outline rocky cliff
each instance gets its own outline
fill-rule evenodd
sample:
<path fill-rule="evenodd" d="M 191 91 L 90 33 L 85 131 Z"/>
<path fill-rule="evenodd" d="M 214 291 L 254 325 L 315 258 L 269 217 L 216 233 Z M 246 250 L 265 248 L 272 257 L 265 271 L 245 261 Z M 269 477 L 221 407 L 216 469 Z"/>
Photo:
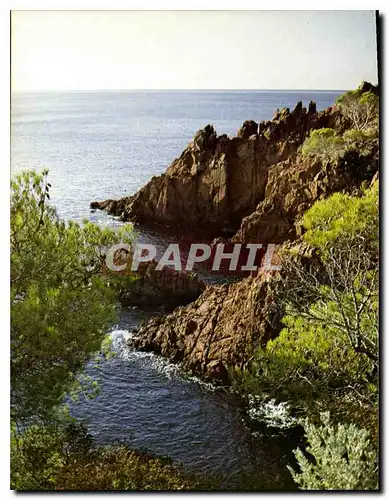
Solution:
<path fill-rule="evenodd" d="M 136 330 L 133 337 L 129 342 L 134 347 L 159 353 L 175 362 L 181 362 L 188 371 L 208 379 L 229 384 L 229 369 L 232 365 L 243 368 L 252 355 L 254 347 L 260 342 L 265 342 L 276 335 L 280 329 L 279 318 L 274 308 L 269 282 L 265 275 L 249 276 L 241 282 L 208 287 L 196 301 L 186 306 L 178 308 L 171 314 L 154 318 Z"/>
<path fill-rule="evenodd" d="M 252 121 L 245 122 L 236 137 L 218 136 L 211 125 L 198 132 L 179 158 L 175 160 L 163 175 L 154 178 L 134 196 L 115 201 L 95 202 L 92 206 L 143 224 L 159 224 L 196 229 L 206 228 L 217 239 L 226 228 L 230 233 L 232 242 L 282 243 L 300 237 L 298 219 L 316 200 L 324 198 L 336 191 L 358 189 L 362 182 L 369 181 L 378 170 L 378 139 L 362 152 L 356 149 L 345 154 L 341 159 L 325 164 L 318 160 L 301 156 L 299 148 L 311 130 L 325 127 L 334 128 L 340 135 L 350 126 L 335 107 L 317 113 L 315 103 L 310 104 L 307 111 L 300 102 L 291 113 L 288 109 L 277 110 L 272 120 L 258 124 Z M 137 348 L 154 351 L 184 365 L 192 373 L 224 383 L 229 383 L 229 367 L 244 367 L 249 361 L 256 346 L 277 335 L 281 327 L 272 294 L 272 277 L 259 273 L 247 277 L 237 283 L 206 287 L 202 294 L 192 303 L 174 310 L 171 314 L 155 318 L 137 330 L 130 342 Z"/>
<path fill-rule="evenodd" d="M 291 164 L 296 159 L 298 149 L 312 129 L 327 127 L 336 127 L 342 130 L 346 125 L 339 111 L 331 108 L 317 113 L 315 103 L 310 103 L 308 110 L 299 102 L 291 113 L 287 108 L 277 111 L 271 121 L 262 122 L 246 121 L 233 139 L 224 135 L 218 136 L 212 126 L 208 125 L 203 129 L 198 131 L 180 157 L 173 162 L 164 174 L 153 178 L 135 195 L 118 200 L 108 200 L 101 202 L 92 202 L 91 208 L 103 209 L 126 220 L 130 220 L 146 225 L 180 226 L 197 230 L 205 229 L 217 237 L 224 229 L 232 233 L 239 229 L 242 219 L 252 213 L 267 197 L 269 176 L 274 179 L 271 168 L 279 163 L 288 160 Z"/>
<path fill-rule="evenodd" d="M 235 283 L 221 285 L 207 286 L 204 292 L 191 304 L 177 308 L 170 314 L 157 317 L 147 322 L 134 331 L 128 345 L 142 350 L 156 352 L 175 362 L 180 362 L 187 371 L 208 380 L 226 385 L 231 382 L 231 368 L 244 369 L 250 361 L 256 349 L 278 335 L 282 327 L 281 320 L 283 313 L 275 302 L 274 291 L 276 275 L 272 272 L 264 272 L 260 270 Z M 301 259 L 310 265 L 316 260 L 309 245 L 299 242 L 284 242 L 283 248 L 292 249 L 300 254 Z"/>

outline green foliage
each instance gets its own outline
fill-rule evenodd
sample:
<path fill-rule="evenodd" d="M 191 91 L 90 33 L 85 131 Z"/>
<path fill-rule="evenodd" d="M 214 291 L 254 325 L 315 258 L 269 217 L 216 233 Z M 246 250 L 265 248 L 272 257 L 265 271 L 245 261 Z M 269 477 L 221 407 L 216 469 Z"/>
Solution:
<path fill-rule="evenodd" d="M 311 397 L 323 397 L 337 387 L 341 387 L 355 382 L 356 375 L 362 370 L 366 369 L 365 365 L 348 344 L 344 334 L 333 328 L 328 328 L 325 324 L 318 325 L 305 318 L 288 315 L 282 320 L 286 326 L 277 338 L 268 342 L 265 351 L 262 351 L 258 364 L 259 376 L 263 376 L 272 392 L 280 397 L 294 398 L 295 402 L 309 394 L 308 405 Z"/>
<path fill-rule="evenodd" d="M 115 318 L 116 306 L 116 296 L 115 289 L 108 276 L 101 273 L 106 249 L 118 241 L 129 241 L 130 228 L 126 227 L 118 232 L 103 228 L 86 221 L 81 225 L 74 222 L 65 223 L 59 219 L 54 208 L 48 204 L 50 185 L 47 181 L 47 171 L 40 175 L 33 172 L 24 172 L 11 183 L 11 396 L 11 418 L 17 422 L 48 419 L 53 417 L 53 411 L 62 401 L 65 394 L 77 387 L 88 389 L 79 375 L 92 353 L 99 350 L 108 328 Z"/>
<path fill-rule="evenodd" d="M 19 491 L 60 490 L 100 491 L 113 490 L 176 490 L 195 489 L 200 487 L 199 481 L 185 473 L 181 467 L 172 464 L 170 460 L 131 450 L 123 444 L 112 446 L 95 446 L 93 440 L 83 425 L 72 423 L 66 425 L 51 427 L 36 425 L 30 427 L 22 433 L 13 432 L 11 442 L 11 488 Z"/>
<path fill-rule="evenodd" d="M 307 452 L 313 457 L 314 461 L 308 459 L 300 449 L 294 450 L 301 472 L 297 473 L 292 468 L 288 467 L 296 483 L 304 490 L 376 490 L 378 486 L 378 466 L 376 453 L 369 439 L 368 432 L 364 429 L 359 429 L 353 424 L 339 424 L 335 426 L 330 425 L 329 413 L 324 413 L 320 416 L 324 425 L 316 426 L 305 422 L 305 428 L 308 444 Z"/>
<path fill-rule="evenodd" d="M 360 90 L 349 92 L 338 98 L 337 103 L 342 112 L 348 119 L 351 125 L 340 137 L 335 130 L 330 128 L 324 128 L 311 131 L 310 135 L 305 141 L 301 149 L 303 156 L 311 156 L 320 160 L 324 163 L 335 162 L 340 159 L 344 160 L 342 164 L 343 168 L 350 170 L 350 174 L 354 175 L 358 173 L 361 178 L 372 178 L 371 171 L 375 169 L 376 163 L 375 159 L 377 153 L 379 132 L 378 121 L 378 98 L 369 91 L 362 94 Z"/>
<path fill-rule="evenodd" d="M 70 424 L 69 426 L 59 427 L 48 427 L 40 425 L 33 425 L 29 427 L 22 433 L 17 432 L 15 426 L 12 430 L 11 435 L 11 488 L 17 490 L 51 489 L 57 473 L 64 465 L 70 455 L 83 452 L 87 453 L 91 445 L 92 441 L 85 428 L 78 424 Z"/>
<path fill-rule="evenodd" d="M 315 247 L 323 254 L 327 253 L 328 248 L 345 244 L 364 243 L 374 251 L 378 250 L 378 243 L 379 227 L 378 223 L 379 211 L 378 201 L 379 193 L 379 184 L 377 180 L 360 198 L 341 193 L 335 193 L 328 198 L 314 204 L 303 216 L 302 224 L 305 229 L 304 240 L 311 245 Z"/>
<path fill-rule="evenodd" d="M 359 89 L 347 92 L 337 98 L 336 102 L 342 113 L 351 123 L 353 128 L 360 131 L 365 131 L 374 128 L 378 129 L 379 99 L 373 92 L 363 92 Z"/>
<path fill-rule="evenodd" d="M 323 129 L 312 130 L 309 137 L 305 141 L 302 147 L 302 154 L 305 156 L 311 155 L 316 157 L 325 162 L 333 161 L 340 157 L 343 151 L 344 146 L 344 142 L 341 137 L 337 136 L 336 131 L 330 128 L 321 128 Z"/>
<path fill-rule="evenodd" d="M 353 150 L 358 150 L 361 155 L 369 155 L 372 149 L 378 142 L 378 134 L 377 136 L 378 129 L 372 129 L 365 131 L 354 129 L 349 129 L 344 132 L 342 137 L 345 144 L 346 149 Z"/>
<path fill-rule="evenodd" d="M 302 223 L 306 231 L 304 238 L 306 242 L 315 247 L 322 263 L 322 281 L 327 282 L 319 286 L 316 281 L 316 289 L 311 291 L 311 302 L 304 307 L 292 305 L 293 314 L 302 316 L 317 327 L 325 328 L 330 336 L 331 329 L 343 346 L 344 363 L 350 377 L 349 387 L 358 388 L 360 398 L 365 398 L 369 404 L 376 405 L 377 391 L 378 350 L 379 280 L 378 246 L 379 232 L 379 186 L 377 181 L 358 198 L 338 193 L 312 206 L 304 215 Z M 349 354 L 351 348 L 356 355 L 358 363 L 354 367 Z M 306 285 L 306 289 L 310 290 L 310 284 Z"/>
<path fill-rule="evenodd" d="M 357 421 L 368 427 L 373 437 L 377 438 L 377 421 L 376 412 L 378 391 L 377 380 L 372 374 L 372 363 L 367 356 L 356 352 L 346 332 L 342 329 L 333 326 L 333 315 L 326 321 L 326 315 L 321 322 L 310 319 L 310 311 L 299 316 L 291 314 L 282 319 L 286 326 L 276 339 L 269 341 L 264 348 L 259 348 L 251 365 L 250 371 L 244 373 L 244 377 L 239 379 L 239 383 L 244 385 L 245 391 L 256 394 L 265 394 L 269 397 L 291 402 L 296 410 L 310 415 L 312 419 L 316 420 L 320 411 L 329 408 L 336 418 L 349 421 Z M 327 308 L 327 304 L 316 304 L 311 307 L 316 313 L 320 306 Z"/>

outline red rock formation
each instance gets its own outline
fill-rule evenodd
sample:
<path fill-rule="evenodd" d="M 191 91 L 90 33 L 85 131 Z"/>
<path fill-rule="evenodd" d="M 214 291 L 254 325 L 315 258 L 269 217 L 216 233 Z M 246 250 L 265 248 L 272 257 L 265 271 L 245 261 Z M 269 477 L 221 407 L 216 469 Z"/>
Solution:
<path fill-rule="evenodd" d="M 120 216 L 125 220 L 130 220 L 146 225 L 160 224 L 201 230 L 205 229 L 218 236 L 223 229 L 237 230 L 242 219 L 254 211 L 259 203 L 264 200 L 270 167 L 282 161 L 295 159 L 299 147 L 312 129 L 333 126 L 342 126 L 342 118 L 338 111 L 334 110 L 316 112 L 315 107 L 311 102 L 308 113 L 300 101 L 292 112 L 285 108 L 275 114 L 273 120 L 257 124 L 253 121 L 246 121 L 238 132 L 236 137 L 230 139 L 225 135 L 217 136 L 213 127 L 209 125 L 196 133 L 193 140 L 178 159 L 174 160 L 165 174 L 153 178 L 139 191 L 134 195 L 120 200 L 107 200 L 103 202 L 93 202 L 90 208 L 99 208 Z"/>
<path fill-rule="evenodd" d="M 144 350 L 152 350 L 175 361 L 181 361 L 186 369 L 197 375 L 224 383 L 229 383 L 228 369 L 232 366 L 243 367 L 253 353 L 253 349 L 260 341 L 265 342 L 279 332 L 279 319 L 275 313 L 268 282 L 265 275 L 249 276 L 240 282 L 218 286 L 208 286 L 201 296 L 194 302 L 184 307 L 179 307 L 171 314 L 154 318 L 136 331 L 134 337 L 129 341 L 131 345 Z"/>
<path fill-rule="evenodd" d="M 272 121 L 257 123 L 250 121 L 245 122 L 235 138 L 218 137 L 210 125 L 199 131 L 180 157 L 174 161 L 163 175 L 152 178 L 148 184 L 132 197 L 92 204 L 94 208 L 105 209 L 116 215 L 145 224 L 159 224 L 209 229 L 218 238 L 225 227 L 236 231 L 231 241 L 268 243 L 280 243 L 298 237 L 299 227 L 297 223 L 303 212 L 316 201 L 340 190 L 351 190 L 372 177 L 378 168 L 378 141 L 368 154 L 353 151 L 339 161 L 326 165 L 314 160 L 302 158 L 298 150 L 312 128 L 333 127 L 341 134 L 348 125 L 334 106 L 323 112 L 316 112 L 316 104 L 310 103 L 308 113 L 300 102 L 292 112 L 287 109 L 277 110 Z M 135 347 L 158 352 L 174 361 L 181 361 L 192 373 L 228 384 L 230 366 L 245 367 L 257 345 L 277 335 L 280 329 L 279 319 L 275 311 L 271 290 L 272 281 L 259 274 L 233 284 L 207 287 L 195 302 L 177 309 L 168 315 L 155 318 L 145 325 L 139 328 L 131 342 Z"/>

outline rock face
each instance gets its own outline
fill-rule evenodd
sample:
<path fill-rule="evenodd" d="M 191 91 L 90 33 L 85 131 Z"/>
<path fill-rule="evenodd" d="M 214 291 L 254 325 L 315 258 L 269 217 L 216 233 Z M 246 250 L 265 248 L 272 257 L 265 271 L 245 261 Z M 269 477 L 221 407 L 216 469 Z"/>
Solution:
<path fill-rule="evenodd" d="M 280 329 L 279 319 L 274 309 L 268 282 L 264 274 L 246 278 L 240 282 L 216 286 L 208 286 L 201 296 L 194 302 L 184 307 L 179 307 L 171 314 L 154 318 L 134 332 L 134 337 L 128 342 L 134 347 L 159 353 L 175 362 L 182 362 L 185 368 L 199 376 L 226 384 L 229 382 L 228 368 L 232 366 L 244 367 L 252 354 L 253 348 L 261 342 L 265 342 L 276 335 Z"/>
<path fill-rule="evenodd" d="M 315 103 L 311 102 L 307 112 L 300 102 L 292 112 L 285 108 L 277 111 L 271 121 L 263 122 L 246 121 L 233 139 L 223 135 L 218 137 L 211 125 L 198 132 L 179 158 L 175 160 L 163 175 L 152 178 L 148 184 L 132 197 L 93 203 L 92 208 L 104 209 L 127 220 L 132 220 L 146 225 L 159 224 L 198 229 L 209 229 L 215 242 L 222 242 L 223 229 L 228 228 L 233 235 L 230 242 L 282 243 L 300 237 L 298 219 L 314 202 L 340 190 L 351 191 L 372 178 L 378 170 L 378 139 L 367 152 L 350 151 L 341 159 L 325 165 L 318 160 L 302 157 L 299 148 L 311 130 L 325 127 L 334 128 L 341 135 L 349 126 L 335 106 L 317 113 Z M 204 289 L 192 283 L 195 302 L 178 308 L 168 315 L 157 317 L 137 329 L 130 343 L 137 348 L 154 351 L 182 364 L 193 373 L 228 385 L 230 368 L 236 366 L 243 368 L 249 362 L 255 348 L 279 333 L 281 325 L 272 292 L 273 280 L 266 275 L 257 273 L 232 284 L 208 286 Z M 364 83 L 363 89 L 379 91 Z M 172 289 L 183 289 L 173 284 Z M 134 297 L 128 297 L 132 304 Z"/>
<path fill-rule="evenodd" d="M 282 314 L 274 299 L 274 273 L 258 271 L 238 282 L 230 284 L 208 286 L 195 302 L 176 309 L 170 314 L 154 318 L 134 331 L 133 337 L 128 341 L 130 346 L 143 350 L 156 352 L 175 362 L 180 362 L 186 370 L 202 378 L 226 385 L 230 384 L 231 368 L 244 369 L 250 361 L 257 347 L 266 345 L 267 341 L 277 336 L 283 326 L 281 322 Z M 282 247 L 297 250 L 302 260 L 311 263 L 316 259 L 311 247 L 301 241 L 284 243 Z"/>
<path fill-rule="evenodd" d="M 370 181 L 378 170 L 379 152 L 378 142 L 372 143 L 369 151 L 361 154 L 357 151 L 351 151 L 345 154 L 343 158 L 331 164 L 324 165 L 319 161 L 299 156 L 293 160 L 289 159 L 272 166 L 269 170 L 264 200 L 259 203 L 255 210 L 241 221 L 240 228 L 232 238 L 232 242 L 241 242 L 245 243 L 254 241 L 266 243 L 281 243 L 287 240 L 293 240 L 300 235 L 298 223 L 303 213 L 317 201 L 325 198 L 337 191 L 351 191 L 365 181 Z"/>
<path fill-rule="evenodd" d="M 205 289 L 205 284 L 198 279 L 197 275 L 187 272 L 178 272 L 166 267 L 160 270 L 156 270 L 157 263 L 155 260 L 139 264 L 139 268 L 135 275 L 137 279 L 126 288 L 123 288 L 120 292 L 120 300 L 123 305 L 135 305 L 139 306 L 146 305 L 163 305 L 168 310 L 180 305 L 187 304 L 197 299 Z"/>
<path fill-rule="evenodd" d="M 92 202 L 91 208 L 103 209 L 126 220 L 130 220 L 146 225 L 180 226 L 197 230 L 205 229 L 217 236 L 225 229 L 238 230 L 241 220 L 255 210 L 259 203 L 265 199 L 270 167 L 280 162 L 295 159 L 298 148 L 312 129 L 324 127 L 344 126 L 340 113 L 335 108 L 317 113 L 314 103 L 310 104 L 308 113 L 300 101 L 291 113 L 288 108 L 276 112 L 272 120 L 258 124 L 253 121 L 246 121 L 238 132 L 236 137 L 230 139 L 226 135 L 218 136 L 212 126 L 208 125 L 196 133 L 193 140 L 178 159 L 174 160 L 165 174 L 153 178 L 139 191 L 134 195 L 120 200 L 108 200 L 101 202 Z"/>
<path fill-rule="evenodd" d="M 180 361 L 189 370 L 201 377 L 227 384 L 229 383 L 229 368 L 236 366 L 242 368 L 248 363 L 255 347 L 278 335 L 281 328 L 280 318 L 272 296 L 272 279 L 262 273 L 246 278 L 239 282 L 227 285 L 209 286 L 194 303 L 179 308 L 169 315 L 156 318 L 140 328 L 131 341 L 132 345 L 138 348 L 157 352 L 176 362 Z M 270 168 L 265 200 L 259 204 L 256 210 L 242 221 L 240 229 L 233 238 L 234 241 L 260 241 L 283 242 L 296 239 L 299 235 L 298 217 L 316 200 L 326 197 L 336 191 L 343 189 L 351 190 L 360 184 L 361 178 L 350 176 L 350 172 L 344 162 L 326 167 L 314 161 L 307 162 L 299 161 L 292 163 L 287 160 Z M 284 243 L 283 246 L 300 245 L 299 255 L 311 260 L 312 256 L 298 239 L 296 243 Z M 367 163 L 376 164 L 377 160 L 375 150 Z"/>

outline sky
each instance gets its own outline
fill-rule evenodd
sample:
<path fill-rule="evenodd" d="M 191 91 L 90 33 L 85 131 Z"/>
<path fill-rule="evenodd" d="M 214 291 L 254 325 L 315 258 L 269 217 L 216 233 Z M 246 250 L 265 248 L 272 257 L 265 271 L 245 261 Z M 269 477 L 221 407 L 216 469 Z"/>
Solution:
<path fill-rule="evenodd" d="M 11 79 L 13 91 L 132 89 L 332 89 L 346 90 L 357 87 L 363 79 L 377 84 L 377 68 L 375 15 L 373 11 L 13 11 L 11 18 Z"/>

